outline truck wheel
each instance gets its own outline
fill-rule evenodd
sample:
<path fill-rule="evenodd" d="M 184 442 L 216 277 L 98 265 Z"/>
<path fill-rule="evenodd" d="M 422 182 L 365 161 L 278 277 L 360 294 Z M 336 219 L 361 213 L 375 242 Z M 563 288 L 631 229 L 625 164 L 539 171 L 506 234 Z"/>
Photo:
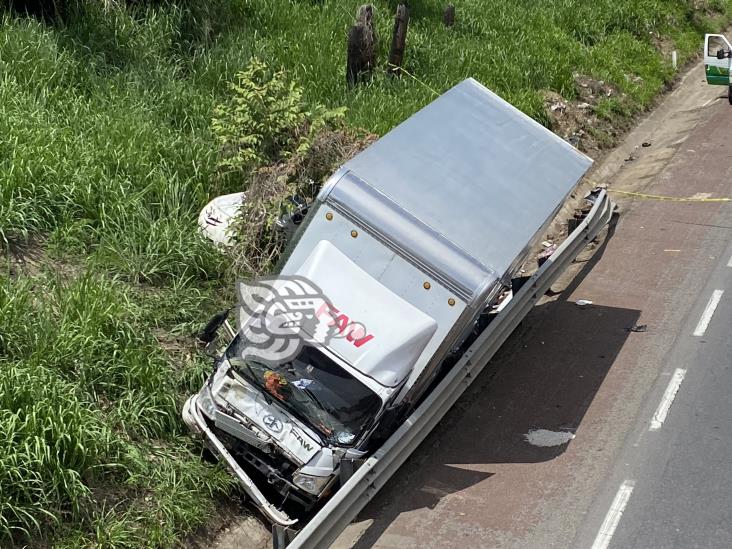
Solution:
<path fill-rule="evenodd" d="M 728 98 L 730 104 L 732 105 L 732 85 L 729 85 Z"/>

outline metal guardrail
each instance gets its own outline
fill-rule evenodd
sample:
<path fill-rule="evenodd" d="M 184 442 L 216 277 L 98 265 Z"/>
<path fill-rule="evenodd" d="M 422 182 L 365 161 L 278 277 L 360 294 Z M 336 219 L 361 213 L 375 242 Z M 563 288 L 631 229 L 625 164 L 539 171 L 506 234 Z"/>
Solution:
<path fill-rule="evenodd" d="M 459 361 L 419 406 L 389 438 L 350 478 L 306 525 L 288 545 L 288 549 L 321 549 L 329 546 L 384 485 L 459 398 L 537 301 L 587 244 L 596 237 L 612 216 L 614 205 L 603 189 L 597 197 L 588 215 L 516 294 L 506 307 L 475 341 Z"/>

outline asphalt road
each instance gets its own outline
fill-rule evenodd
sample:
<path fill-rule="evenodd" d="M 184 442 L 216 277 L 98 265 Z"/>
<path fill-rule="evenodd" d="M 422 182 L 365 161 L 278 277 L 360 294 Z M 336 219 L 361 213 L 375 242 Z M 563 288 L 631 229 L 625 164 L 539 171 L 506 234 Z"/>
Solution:
<path fill-rule="evenodd" d="M 732 245 L 722 256 L 694 306 L 666 359 L 660 385 L 649 397 L 645 410 L 619 457 L 615 471 L 598 501 L 585 532 L 576 542 L 575 547 L 645 548 L 653 549 L 732 548 L 732 352 Z M 732 216 L 727 216 L 727 225 L 732 231 Z"/>
<path fill-rule="evenodd" d="M 732 361 L 732 266 L 732 202 L 662 201 L 616 194 L 622 213 L 607 235 L 566 279 L 560 295 L 536 307 L 521 330 L 514 334 L 447 416 L 334 545 L 338 548 L 568 548 L 732 548 Z M 678 197 L 732 197 L 732 108 L 720 96 L 725 90 L 704 85 L 702 67 L 695 68 L 680 87 L 595 171 L 595 179 L 609 184 L 612 190 Z M 694 335 L 714 290 L 724 290 L 702 336 Z M 558 444 L 545 446 L 530 437 L 539 429 Z M 592 300 L 590 307 L 577 307 L 577 299 Z M 647 331 L 629 331 L 645 323 Z M 679 381 L 675 394 L 668 386 Z"/>

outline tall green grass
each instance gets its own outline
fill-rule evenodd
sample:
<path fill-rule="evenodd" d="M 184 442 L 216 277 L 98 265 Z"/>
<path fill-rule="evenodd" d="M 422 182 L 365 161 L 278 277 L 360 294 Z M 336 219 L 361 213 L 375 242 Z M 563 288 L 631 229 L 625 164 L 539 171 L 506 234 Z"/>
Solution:
<path fill-rule="evenodd" d="M 624 94 L 618 103 L 598 106 L 604 116 L 627 116 L 647 106 L 673 77 L 671 67 L 654 46 L 659 40 L 672 41 L 683 63 L 701 46 L 701 34 L 729 22 L 732 2 L 672 0 L 464 0 L 457 3 L 457 23 L 450 29 L 441 24 L 441 0 L 413 1 L 404 77 L 390 80 L 379 70 L 370 84 L 353 89 L 345 87 L 345 37 L 360 1 L 228 0 L 132 3 L 133 7 L 81 0 L 72 3 L 64 21 L 44 22 L 6 11 L 0 15 L 0 246 L 7 259 L 0 275 L 0 456 L 0 547 L 13 543 L 65 547 L 169 547 L 208 518 L 215 498 L 229 493 L 233 483 L 221 469 L 205 464 L 180 424 L 179 411 L 184 394 L 197 388 L 209 367 L 195 352 L 188 337 L 221 300 L 230 280 L 228 259 L 196 236 L 196 215 L 212 196 L 245 188 L 247 182 L 217 173 L 218 150 L 210 128 L 215 106 L 229 98 L 228 84 L 254 54 L 303 86 L 307 100 L 331 108 L 347 106 L 346 123 L 381 134 L 463 78 L 474 77 L 547 125 L 542 93 L 551 89 L 569 99 L 577 97 L 576 73 L 607 81 Z M 386 58 L 394 2 L 375 1 L 381 60 Z M 14 262 L 15 250 L 28 238 L 36 259 L 23 271 Z"/>
<path fill-rule="evenodd" d="M 144 545 L 157 536 L 162 545 L 171 545 L 180 533 L 202 522 L 213 493 L 227 493 L 232 480 L 221 471 L 204 465 L 183 433 L 178 418 L 180 389 L 190 390 L 189 374 L 172 367 L 147 324 L 140 323 L 147 313 L 131 300 L 130 292 L 123 283 L 85 273 L 68 282 L 51 273 L 33 279 L 12 280 L 0 276 L 0 430 L 4 443 L 0 451 L 0 536 L 37 536 L 59 527 L 62 532 L 70 523 L 90 527 L 99 519 L 98 512 L 112 504 L 122 517 L 136 510 L 141 515 L 126 527 L 131 547 Z M 201 372 L 193 363 L 190 370 Z"/>
<path fill-rule="evenodd" d="M 412 1 L 405 67 L 417 80 L 407 77 L 396 82 L 378 77 L 372 87 L 351 92 L 345 87 L 344 36 L 359 2 L 332 3 L 266 1 L 244 3 L 248 24 L 263 36 L 255 42 L 255 53 L 270 64 L 287 66 L 315 99 L 330 105 L 347 105 L 351 122 L 381 134 L 461 79 L 474 77 L 538 120 L 547 122 L 541 95 L 542 90 L 555 90 L 570 99 L 577 94 L 573 73 L 580 73 L 610 82 L 629 95 L 635 109 L 645 107 L 672 77 L 670 59 L 662 59 L 653 45 L 655 37 L 662 36 L 674 41 L 682 63 L 700 48 L 700 36 L 705 30 L 718 29 L 722 20 L 712 16 L 712 11 L 694 11 L 694 5 L 729 14 L 729 2 L 694 3 L 682 0 L 600 0 L 592 3 L 581 0 L 495 1 L 465 0 L 457 3 L 457 21 L 452 29 L 441 26 L 442 1 Z M 394 2 L 375 2 L 381 61 L 387 59 Z"/>
<path fill-rule="evenodd" d="M 723 19 L 710 14 L 728 11 L 728 1 L 709 2 L 717 12 L 697 13 L 686 0 L 597 1 L 565 0 L 530 2 L 464 0 L 458 6 L 457 25 L 446 29 L 438 18 L 442 2 L 425 0 L 413 4 L 405 68 L 410 75 L 394 81 L 380 73 L 371 85 L 350 91 L 345 85 L 344 40 L 358 2 L 293 2 L 282 0 L 215 0 L 206 9 L 172 5 L 130 9 L 104 9 L 101 2 L 80 3 L 65 24 L 51 28 L 33 20 L 4 17 L 0 27 L 0 169 L 4 175 L 0 196 L 0 238 L 36 231 L 60 231 L 91 247 L 104 238 L 113 267 L 135 278 L 147 278 L 146 265 L 119 265 L 119 249 L 128 244 L 111 242 L 129 226 L 128 234 L 137 231 L 134 224 L 165 218 L 189 227 L 196 211 L 211 195 L 228 190 L 214 175 L 216 152 L 209 125 L 214 105 L 226 92 L 226 84 L 254 53 L 274 67 L 283 66 L 305 89 L 309 99 L 332 107 L 347 106 L 349 123 L 381 134 L 460 80 L 472 75 L 534 117 L 547 123 L 541 92 L 552 89 L 571 99 L 577 94 L 574 75 L 580 73 L 611 82 L 628 96 L 628 111 L 645 107 L 672 77 L 670 60 L 661 58 L 652 43 L 658 35 L 676 41 L 682 63 L 699 47 L 700 34 Z M 392 11 L 388 2 L 376 2 L 381 60 L 386 58 Z M 152 276 L 177 275 L 181 270 L 152 265 Z M 187 257 L 204 253 L 199 247 Z"/>

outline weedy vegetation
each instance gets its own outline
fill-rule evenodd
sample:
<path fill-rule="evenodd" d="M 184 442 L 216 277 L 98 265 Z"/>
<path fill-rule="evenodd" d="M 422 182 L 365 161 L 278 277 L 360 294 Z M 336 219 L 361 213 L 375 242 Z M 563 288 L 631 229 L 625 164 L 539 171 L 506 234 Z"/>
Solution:
<path fill-rule="evenodd" d="M 282 245 L 271 231 L 283 197 L 294 192 L 311 197 L 330 170 L 369 142 L 371 133 L 382 134 L 463 78 L 474 77 L 541 122 L 552 126 L 545 99 L 549 91 L 572 103 L 586 97 L 581 82 L 604 82 L 616 91 L 588 106 L 597 118 L 618 122 L 647 107 L 674 77 L 667 52 L 676 48 L 682 64 L 699 51 L 702 32 L 721 29 L 731 18 L 730 0 L 540 0 L 458 1 L 456 25 L 448 28 L 441 24 L 443 1 L 412 1 L 404 71 L 400 78 L 387 77 L 382 63 L 367 84 L 348 89 L 345 74 L 345 37 L 360 1 L 242 0 L 123 2 L 68 0 L 63 15 L 39 17 L 25 14 L 18 0 L 0 10 L 0 248 L 4 259 L 0 277 L 0 546 L 83 547 L 172 547 L 210 519 L 216 505 L 232 495 L 236 486 L 227 472 L 201 458 L 201 446 L 187 436 L 178 415 L 185 396 L 199 387 L 211 367 L 196 349 L 192 335 L 208 316 L 230 302 L 233 278 L 267 270 Z M 251 208 L 241 213 L 239 243 L 231 255 L 219 252 L 198 236 L 195 223 L 200 209 L 215 195 L 243 190 L 251 194 Z M 386 60 L 395 2 L 375 1 L 380 60 Z"/>

